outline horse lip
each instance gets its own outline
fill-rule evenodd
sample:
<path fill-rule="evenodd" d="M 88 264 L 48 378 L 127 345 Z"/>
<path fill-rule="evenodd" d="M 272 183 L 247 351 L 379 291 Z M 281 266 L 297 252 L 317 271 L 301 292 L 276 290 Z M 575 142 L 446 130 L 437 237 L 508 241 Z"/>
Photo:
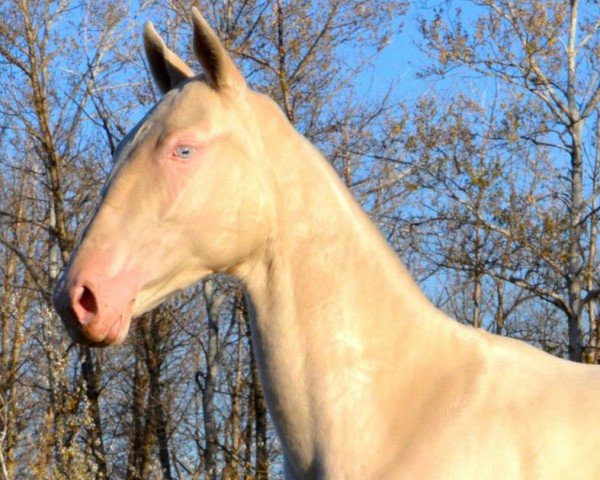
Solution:
<path fill-rule="evenodd" d="M 86 330 L 85 326 L 74 326 L 66 322 L 65 321 L 66 330 L 73 341 L 83 346 L 97 348 L 103 348 L 114 344 L 118 341 L 120 336 L 119 334 L 123 326 L 122 327 L 123 318 L 121 316 L 113 322 L 103 335 L 99 336 L 95 340 L 88 330 Z"/>

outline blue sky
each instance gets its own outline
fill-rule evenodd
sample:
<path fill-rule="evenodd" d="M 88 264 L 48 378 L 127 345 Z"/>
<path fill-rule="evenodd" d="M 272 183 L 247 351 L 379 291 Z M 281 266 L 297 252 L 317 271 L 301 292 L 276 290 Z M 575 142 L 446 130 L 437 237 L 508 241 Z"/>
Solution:
<path fill-rule="evenodd" d="M 432 8 L 427 8 L 422 5 L 427 2 L 411 2 L 407 15 L 400 20 L 403 25 L 402 30 L 391 39 L 388 47 L 380 53 L 373 63 L 373 68 L 363 74 L 360 79 L 360 88 L 367 96 L 379 97 L 387 88 L 390 83 L 395 83 L 395 98 L 399 101 L 412 103 L 425 93 L 438 93 L 443 99 L 462 91 L 483 95 L 491 88 L 495 88 L 493 81 L 474 77 L 467 78 L 464 71 L 449 75 L 445 78 L 417 78 L 417 74 L 432 62 L 428 55 L 419 48 L 418 44 L 422 39 L 419 29 L 419 22 L 421 18 L 431 18 L 433 14 Z M 476 17 L 478 7 L 469 2 L 460 2 L 462 17 L 466 22 Z"/>

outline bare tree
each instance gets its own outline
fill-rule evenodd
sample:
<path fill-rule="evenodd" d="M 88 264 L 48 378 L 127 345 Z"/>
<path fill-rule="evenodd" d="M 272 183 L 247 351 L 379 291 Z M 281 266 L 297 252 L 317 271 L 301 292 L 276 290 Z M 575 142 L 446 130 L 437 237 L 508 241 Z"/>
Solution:
<path fill-rule="evenodd" d="M 125 3 L 108 0 L 75 4 L 54 0 L 10 0 L 0 5 L 0 63 L 2 67 L 0 109 L 0 324 L 0 477 L 53 479 L 72 478 L 275 478 L 281 469 L 274 433 L 269 423 L 259 377 L 252 357 L 246 304 L 239 287 L 215 278 L 209 281 L 205 300 L 198 288 L 185 292 L 157 311 L 136 321 L 126 346 L 102 353 L 71 344 L 50 307 L 53 282 L 69 255 L 73 239 L 82 228 L 109 169 L 118 143 L 146 109 L 158 99 L 149 81 L 139 36 L 142 22 L 134 14 L 159 20 L 157 26 L 166 30 L 169 43 L 184 51 L 189 41 L 188 2 L 143 2 L 141 12 L 129 12 Z M 392 107 L 388 97 L 356 102 L 355 79 L 399 27 L 397 19 L 406 10 L 406 2 L 382 0 L 367 5 L 357 1 L 341 0 L 334 2 L 259 1 L 203 2 L 204 10 L 247 75 L 252 86 L 275 97 L 295 124 L 330 156 L 349 186 L 368 203 L 370 186 L 383 183 L 370 178 L 382 139 L 378 133 Z"/>
<path fill-rule="evenodd" d="M 519 243 L 522 250 L 529 253 L 520 258 L 531 263 L 529 269 L 523 263 L 511 265 L 511 274 L 501 277 L 553 305 L 565 315 L 568 327 L 568 352 L 570 359 L 584 361 L 586 338 L 584 323 L 586 308 L 600 293 L 597 281 L 589 281 L 590 262 L 596 266 L 595 249 L 590 250 L 591 223 L 596 214 L 593 205 L 598 193 L 586 172 L 586 143 L 590 137 L 588 128 L 589 120 L 595 115 L 600 95 L 597 60 L 599 19 L 592 2 L 545 2 L 534 0 L 522 2 L 487 1 L 473 2 L 475 15 L 472 21 L 464 23 L 460 9 L 450 14 L 438 8 L 431 20 L 422 20 L 423 47 L 436 59 L 427 74 L 442 75 L 454 68 L 461 67 L 482 76 L 492 78 L 509 90 L 505 112 L 505 130 L 497 129 L 505 144 L 552 155 L 557 176 L 549 187 L 558 200 L 553 205 L 555 223 L 537 228 L 532 224 L 528 231 L 537 230 L 535 237 L 517 239 L 512 228 L 511 240 Z M 539 254 L 531 242 L 542 242 L 550 232 L 554 242 L 552 254 Z M 499 231 L 502 227 L 491 218 L 481 219 L 487 228 Z M 538 191 L 530 200 L 539 202 Z"/>

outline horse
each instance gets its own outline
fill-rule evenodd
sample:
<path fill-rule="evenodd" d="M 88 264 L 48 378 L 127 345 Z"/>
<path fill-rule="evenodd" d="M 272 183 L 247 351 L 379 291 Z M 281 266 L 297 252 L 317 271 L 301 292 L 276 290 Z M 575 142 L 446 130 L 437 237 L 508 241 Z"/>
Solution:
<path fill-rule="evenodd" d="M 144 28 L 144 44 L 150 70 L 163 97 L 122 141 L 97 207 L 55 287 L 54 304 L 73 340 L 93 346 L 117 345 L 124 340 L 132 319 L 151 309 L 173 293 L 217 272 L 237 277 L 245 287 L 250 304 L 252 340 L 267 405 L 282 446 L 286 479 L 352 480 L 401 479 L 600 479 L 600 369 L 553 357 L 525 343 L 459 324 L 431 303 L 322 155 L 291 125 L 277 105 L 265 95 L 253 91 L 206 20 L 194 8 L 192 12 L 193 48 L 203 72 L 197 75 L 162 40 L 149 21 Z"/>

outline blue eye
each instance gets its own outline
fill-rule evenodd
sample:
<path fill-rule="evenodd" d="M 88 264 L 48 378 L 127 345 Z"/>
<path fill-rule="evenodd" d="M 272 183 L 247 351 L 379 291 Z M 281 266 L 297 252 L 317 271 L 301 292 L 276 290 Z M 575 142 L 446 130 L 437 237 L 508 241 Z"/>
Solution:
<path fill-rule="evenodd" d="M 183 159 L 187 159 L 191 158 L 194 152 L 194 148 L 191 146 L 187 145 L 183 145 L 178 147 L 175 149 L 175 155 L 180 158 Z"/>

